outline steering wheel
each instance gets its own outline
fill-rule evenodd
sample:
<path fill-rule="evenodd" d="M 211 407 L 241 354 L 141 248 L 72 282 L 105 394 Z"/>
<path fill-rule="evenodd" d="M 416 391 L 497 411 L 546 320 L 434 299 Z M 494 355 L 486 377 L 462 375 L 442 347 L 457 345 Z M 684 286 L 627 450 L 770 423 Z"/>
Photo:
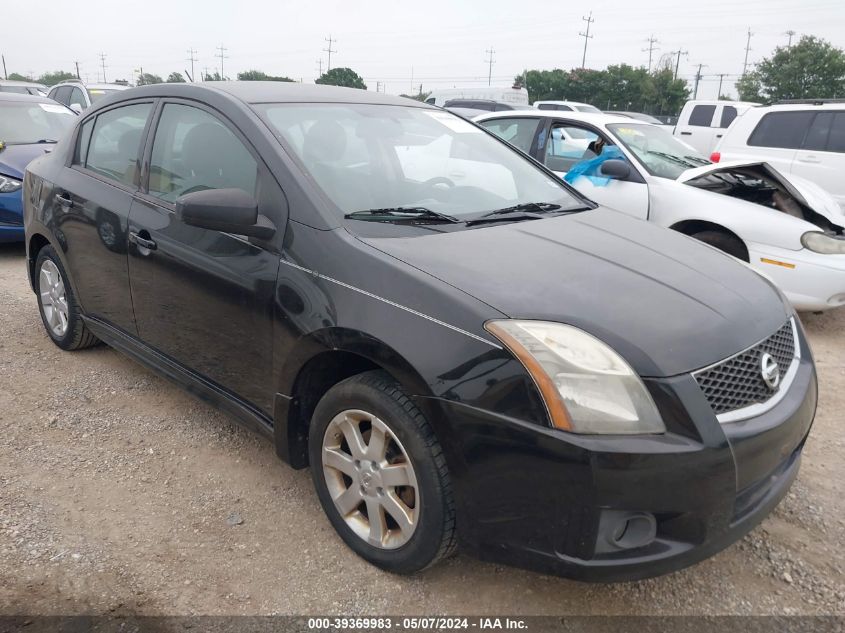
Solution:
<path fill-rule="evenodd" d="M 441 184 L 445 185 L 451 188 L 457 185 L 451 179 L 441 176 L 437 176 L 439 177 L 434 177 L 422 183 L 427 186 L 435 186 Z"/>

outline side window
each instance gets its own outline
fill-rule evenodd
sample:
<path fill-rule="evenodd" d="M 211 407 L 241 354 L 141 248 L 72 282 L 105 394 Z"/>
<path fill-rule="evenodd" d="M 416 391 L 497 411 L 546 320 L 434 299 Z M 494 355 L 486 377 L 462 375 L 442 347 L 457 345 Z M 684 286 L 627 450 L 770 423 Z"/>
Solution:
<path fill-rule="evenodd" d="M 68 105 L 77 104 L 83 108 L 87 106 L 82 92 L 79 87 L 73 87 L 70 96 Z"/>
<path fill-rule="evenodd" d="M 425 103 L 430 104 L 435 104 L 436 100 L 436 98 L 434 97 L 430 97 L 425 100 Z"/>
<path fill-rule="evenodd" d="M 833 123 L 834 116 L 834 112 L 819 112 L 815 117 L 812 122 L 804 140 L 802 148 L 808 150 L 825 151 L 827 147 L 829 134 Z"/>
<path fill-rule="evenodd" d="M 827 151 L 841 153 L 845 153 L 845 112 L 836 112 L 835 115 L 828 139 Z"/>
<path fill-rule="evenodd" d="M 82 124 L 77 138 L 77 142 L 74 154 L 73 164 L 85 165 L 87 157 L 90 140 L 94 124 L 94 118 L 92 118 Z"/>
<path fill-rule="evenodd" d="M 52 98 L 57 101 L 66 105 L 69 105 L 69 99 L 71 91 L 71 86 L 62 86 L 57 88 Z"/>
<path fill-rule="evenodd" d="M 694 106 L 689 118 L 688 125 L 693 126 L 710 127 L 712 122 L 716 107 L 715 105 L 698 105 Z"/>
<path fill-rule="evenodd" d="M 771 112 L 764 115 L 750 136 L 748 142 L 748 146 L 794 149 L 800 148 L 815 113 L 811 111 L 792 111 L 788 112 Z"/>
<path fill-rule="evenodd" d="M 85 160 L 85 167 L 99 174 L 127 185 L 134 185 L 138 168 L 138 156 L 146 123 L 152 108 L 152 104 L 145 103 L 119 107 L 101 114 L 96 118 Z"/>
<path fill-rule="evenodd" d="M 540 119 L 525 117 L 519 118 L 515 118 L 505 119 L 495 119 L 481 122 L 481 125 L 500 138 L 510 143 L 526 153 L 529 153 Z"/>
<path fill-rule="evenodd" d="M 554 104 L 543 103 L 538 106 L 538 109 L 543 110 L 554 110 L 556 109 L 555 104 Z"/>
<path fill-rule="evenodd" d="M 727 128 L 739 114 L 734 106 L 727 105 L 723 107 L 719 128 Z"/>
<path fill-rule="evenodd" d="M 149 194 L 171 203 L 185 193 L 206 189 L 239 188 L 252 195 L 256 194 L 258 164 L 238 137 L 216 117 L 196 107 L 170 103 L 164 106 L 155 134 L 150 165 Z"/>
<path fill-rule="evenodd" d="M 546 145 L 545 163 L 550 169 L 560 172 L 568 172 L 573 165 L 584 160 L 588 160 L 594 158 L 601 153 L 599 145 L 604 143 L 604 139 L 592 132 L 579 127 L 557 124 L 551 129 L 550 140 Z"/>

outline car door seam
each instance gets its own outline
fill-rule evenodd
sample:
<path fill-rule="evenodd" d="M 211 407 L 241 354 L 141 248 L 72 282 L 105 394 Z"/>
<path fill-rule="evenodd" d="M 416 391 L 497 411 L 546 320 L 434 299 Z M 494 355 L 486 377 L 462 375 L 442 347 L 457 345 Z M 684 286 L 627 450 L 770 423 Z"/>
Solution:
<path fill-rule="evenodd" d="M 284 259 L 280 259 L 280 262 L 321 279 L 337 284 L 341 286 L 405 311 L 457 332 L 465 335 L 498 349 L 502 347 L 489 340 L 458 327 L 416 310 L 352 285 L 333 278 Z"/>

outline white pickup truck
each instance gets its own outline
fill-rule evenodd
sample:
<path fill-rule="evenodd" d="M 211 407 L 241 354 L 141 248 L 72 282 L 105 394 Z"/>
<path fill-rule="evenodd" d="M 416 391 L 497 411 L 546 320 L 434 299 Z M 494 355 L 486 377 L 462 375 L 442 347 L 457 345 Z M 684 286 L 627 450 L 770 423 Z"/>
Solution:
<path fill-rule="evenodd" d="M 706 156 L 710 155 L 728 127 L 735 118 L 750 108 L 761 104 L 750 102 L 711 100 L 692 100 L 687 102 L 682 110 L 674 130 L 674 135 Z"/>

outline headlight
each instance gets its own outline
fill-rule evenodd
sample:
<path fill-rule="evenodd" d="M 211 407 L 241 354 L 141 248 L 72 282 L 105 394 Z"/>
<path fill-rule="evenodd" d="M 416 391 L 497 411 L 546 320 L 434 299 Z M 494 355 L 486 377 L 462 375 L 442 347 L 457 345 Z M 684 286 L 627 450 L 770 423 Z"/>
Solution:
<path fill-rule="evenodd" d="M 22 182 L 6 176 L 0 175 L 0 193 L 10 193 L 16 191 L 21 188 Z"/>
<path fill-rule="evenodd" d="M 522 363 L 534 380 L 543 398 L 554 426 L 571 432 L 589 434 L 632 434 L 665 432 L 665 427 L 652 398 L 639 377 L 622 357 L 606 344 L 580 329 L 564 324 L 541 321 L 500 320 L 488 322 L 484 327 L 502 342 Z"/>
<path fill-rule="evenodd" d="M 804 233 L 801 237 L 801 242 L 803 246 L 812 251 L 822 254 L 845 254 L 845 239 L 833 237 L 821 232 L 812 231 Z"/>

